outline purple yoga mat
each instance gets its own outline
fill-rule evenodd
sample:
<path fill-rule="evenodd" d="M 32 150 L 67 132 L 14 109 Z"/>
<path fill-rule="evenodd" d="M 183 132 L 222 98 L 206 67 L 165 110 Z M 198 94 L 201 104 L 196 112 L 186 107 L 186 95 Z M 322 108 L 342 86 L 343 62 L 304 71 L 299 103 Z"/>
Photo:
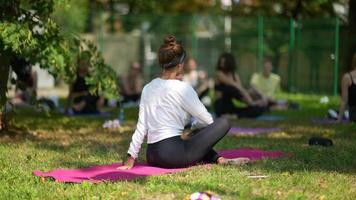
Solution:
<path fill-rule="evenodd" d="M 110 165 L 100 165 L 87 168 L 77 169 L 58 169 L 48 172 L 42 172 L 38 170 L 34 171 L 33 174 L 40 177 L 50 177 L 54 178 L 56 182 L 80 183 L 84 181 L 87 181 L 95 183 L 106 182 L 110 182 L 136 179 L 154 175 L 158 175 L 163 174 L 181 172 L 190 168 L 171 169 L 167 169 L 155 167 L 148 166 L 147 164 L 137 164 L 133 169 L 127 170 L 120 170 L 115 169 L 123 164 L 115 163 Z M 265 158 L 275 158 L 283 156 L 283 152 L 279 151 L 265 151 L 258 149 L 244 148 L 237 149 L 225 150 L 219 151 L 219 154 L 224 157 L 229 158 L 247 157 L 253 160 L 257 160 Z"/>
<path fill-rule="evenodd" d="M 229 132 L 230 135 L 255 135 L 263 133 L 268 133 L 281 130 L 279 129 L 281 128 L 250 128 L 236 127 L 232 127 Z"/>

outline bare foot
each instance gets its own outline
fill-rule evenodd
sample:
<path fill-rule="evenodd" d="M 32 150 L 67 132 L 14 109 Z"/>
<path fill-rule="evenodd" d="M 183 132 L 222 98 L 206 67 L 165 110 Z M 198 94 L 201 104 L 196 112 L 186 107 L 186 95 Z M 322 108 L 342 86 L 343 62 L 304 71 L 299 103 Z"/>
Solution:
<path fill-rule="evenodd" d="M 225 158 L 221 157 L 218 160 L 218 164 L 233 165 L 242 165 L 246 164 L 250 162 L 250 159 L 246 157 L 242 157 L 230 159 Z"/>

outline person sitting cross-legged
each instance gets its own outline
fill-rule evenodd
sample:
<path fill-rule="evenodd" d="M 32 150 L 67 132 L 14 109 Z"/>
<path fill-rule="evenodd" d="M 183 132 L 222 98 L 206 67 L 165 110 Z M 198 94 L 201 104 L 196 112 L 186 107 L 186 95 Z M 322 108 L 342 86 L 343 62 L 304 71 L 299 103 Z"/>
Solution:
<path fill-rule="evenodd" d="M 242 84 L 239 76 L 236 72 L 236 62 L 234 56 L 230 53 L 222 53 L 219 58 L 216 69 L 215 82 L 215 96 L 216 100 L 214 104 L 215 110 L 217 116 L 228 115 L 234 114 L 239 118 L 255 118 L 263 114 L 267 109 L 267 102 L 264 98 L 255 99 L 251 96 L 247 89 L 244 88 Z M 234 99 L 247 105 L 237 107 L 233 102 Z"/>
<path fill-rule="evenodd" d="M 214 120 L 211 115 L 200 101 L 197 94 L 189 84 L 185 83 L 180 80 L 183 72 L 183 64 L 186 54 L 182 45 L 176 42 L 175 36 L 167 36 L 158 51 L 158 61 L 162 68 L 161 75 L 145 85 L 141 95 L 141 99 L 139 109 L 139 116 L 135 132 L 134 133 L 128 151 L 128 157 L 124 165 L 118 168 L 122 170 L 127 169 L 131 169 L 134 165 L 141 146 L 146 136 L 148 145 L 146 155 L 147 161 L 150 166 L 166 168 L 176 168 L 187 167 L 201 162 L 210 163 L 227 164 L 231 163 L 235 164 L 239 164 L 247 162 L 248 158 L 227 159 L 221 156 L 213 149 L 214 145 L 226 135 L 230 128 L 229 122 L 224 118 L 218 118 Z M 195 134 L 188 138 L 181 138 L 185 126 L 190 122 L 191 116 L 195 119 L 192 123 L 191 130 L 195 130 Z"/>
<path fill-rule="evenodd" d="M 251 88 L 249 89 L 249 93 L 253 99 L 264 99 L 267 103 L 268 110 L 274 110 L 298 109 L 300 107 L 298 103 L 294 102 L 287 101 L 286 99 L 277 99 L 276 95 L 281 91 L 281 78 L 279 75 L 272 72 L 273 68 L 272 62 L 270 58 L 266 57 L 263 62 L 263 69 L 262 73 L 254 73 L 251 78 L 250 83 Z"/>
<path fill-rule="evenodd" d="M 349 73 L 344 74 L 341 82 L 341 101 L 339 109 L 338 117 L 337 118 L 337 122 L 341 122 L 343 118 L 343 116 L 347 105 L 349 108 L 349 121 L 352 122 L 356 123 L 356 52 L 353 56 L 352 63 L 352 69 Z"/>
<path fill-rule="evenodd" d="M 90 64 L 88 59 L 88 53 L 84 52 L 80 58 L 78 58 L 78 64 L 77 75 L 74 83 L 70 87 L 66 105 L 65 110 L 66 114 L 71 114 L 72 111 L 74 115 L 75 114 L 96 114 L 101 112 L 105 102 L 104 98 L 98 95 L 90 94 L 89 90 L 89 86 L 86 82 L 85 77 L 90 76 L 89 71 Z"/>
<path fill-rule="evenodd" d="M 265 58 L 263 62 L 263 72 L 261 73 L 255 73 L 253 74 L 250 82 L 251 86 L 251 87 L 257 94 L 261 96 L 267 100 L 269 104 L 275 104 L 276 102 L 276 98 L 275 96 L 278 91 L 280 91 L 280 80 L 281 80 L 280 76 L 272 72 L 273 67 L 272 64 L 271 60 L 267 58 Z"/>

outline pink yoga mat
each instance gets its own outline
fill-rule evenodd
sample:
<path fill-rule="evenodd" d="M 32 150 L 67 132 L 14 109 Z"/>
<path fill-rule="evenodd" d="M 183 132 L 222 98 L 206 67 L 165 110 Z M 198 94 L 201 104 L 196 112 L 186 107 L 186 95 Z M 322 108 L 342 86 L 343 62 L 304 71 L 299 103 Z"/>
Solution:
<path fill-rule="evenodd" d="M 281 130 L 279 129 L 281 128 L 250 128 L 236 127 L 232 127 L 229 132 L 230 135 L 255 135 L 263 133 L 268 133 Z"/>
<path fill-rule="evenodd" d="M 77 169 L 58 169 L 48 172 L 42 172 L 38 170 L 34 171 L 33 174 L 40 177 L 51 177 L 55 179 L 55 181 L 59 182 L 80 183 L 84 181 L 87 181 L 95 183 L 121 181 L 126 180 L 130 180 L 155 175 L 180 172 L 190 168 L 172 169 L 167 169 L 155 167 L 148 166 L 147 164 L 137 164 L 133 169 L 127 170 L 121 170 L 115 169 L 122 164 L 115 163 L 110 165 L 100 165 L 87 168 Z M 237 149 L 225 150 L 219 151 L 219 155 L 229 158 L 247 157 L 253 160 L 257 160 L 265 158 L 275 158 L 283 156 L 283 152 L 279 151 L 265 151 L 257 149 L 246 148 Z"/>

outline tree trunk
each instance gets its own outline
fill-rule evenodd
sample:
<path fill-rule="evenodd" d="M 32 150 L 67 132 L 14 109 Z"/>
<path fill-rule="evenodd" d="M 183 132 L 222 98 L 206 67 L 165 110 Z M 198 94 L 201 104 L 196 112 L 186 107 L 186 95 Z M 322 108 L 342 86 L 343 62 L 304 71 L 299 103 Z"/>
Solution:
<path fill-rule="evenodd" d="M 356 40 L 355 36 L 356 28 L 356 0 L 350 0 L 349 3 L 349 9 L 348 24 L 345 28 L 343 32 L 343 36 L 342 40 L 343 42 L 342 46 L 341 59 L 341 64 L 342 72 L 346 72 L 350 70 L 351 70 L 351 64 L 354 53 L 356 53 Z"/>
<path fill-rule="evenodd" d="M 9 77 L 10 63 L 10 57 L 6 55 L 8 54 L 2 54 L 4 53 L 0 52 L 0 72 L 1 76 L 0 81 L 0 131 L 6 128 L 6 124 L 5 117 L 4 118 L 5 113 L 3 112 L 6 105 L 7 99 L 7 94 L 6 96 L 7 90 L 7 85 Z"/>

